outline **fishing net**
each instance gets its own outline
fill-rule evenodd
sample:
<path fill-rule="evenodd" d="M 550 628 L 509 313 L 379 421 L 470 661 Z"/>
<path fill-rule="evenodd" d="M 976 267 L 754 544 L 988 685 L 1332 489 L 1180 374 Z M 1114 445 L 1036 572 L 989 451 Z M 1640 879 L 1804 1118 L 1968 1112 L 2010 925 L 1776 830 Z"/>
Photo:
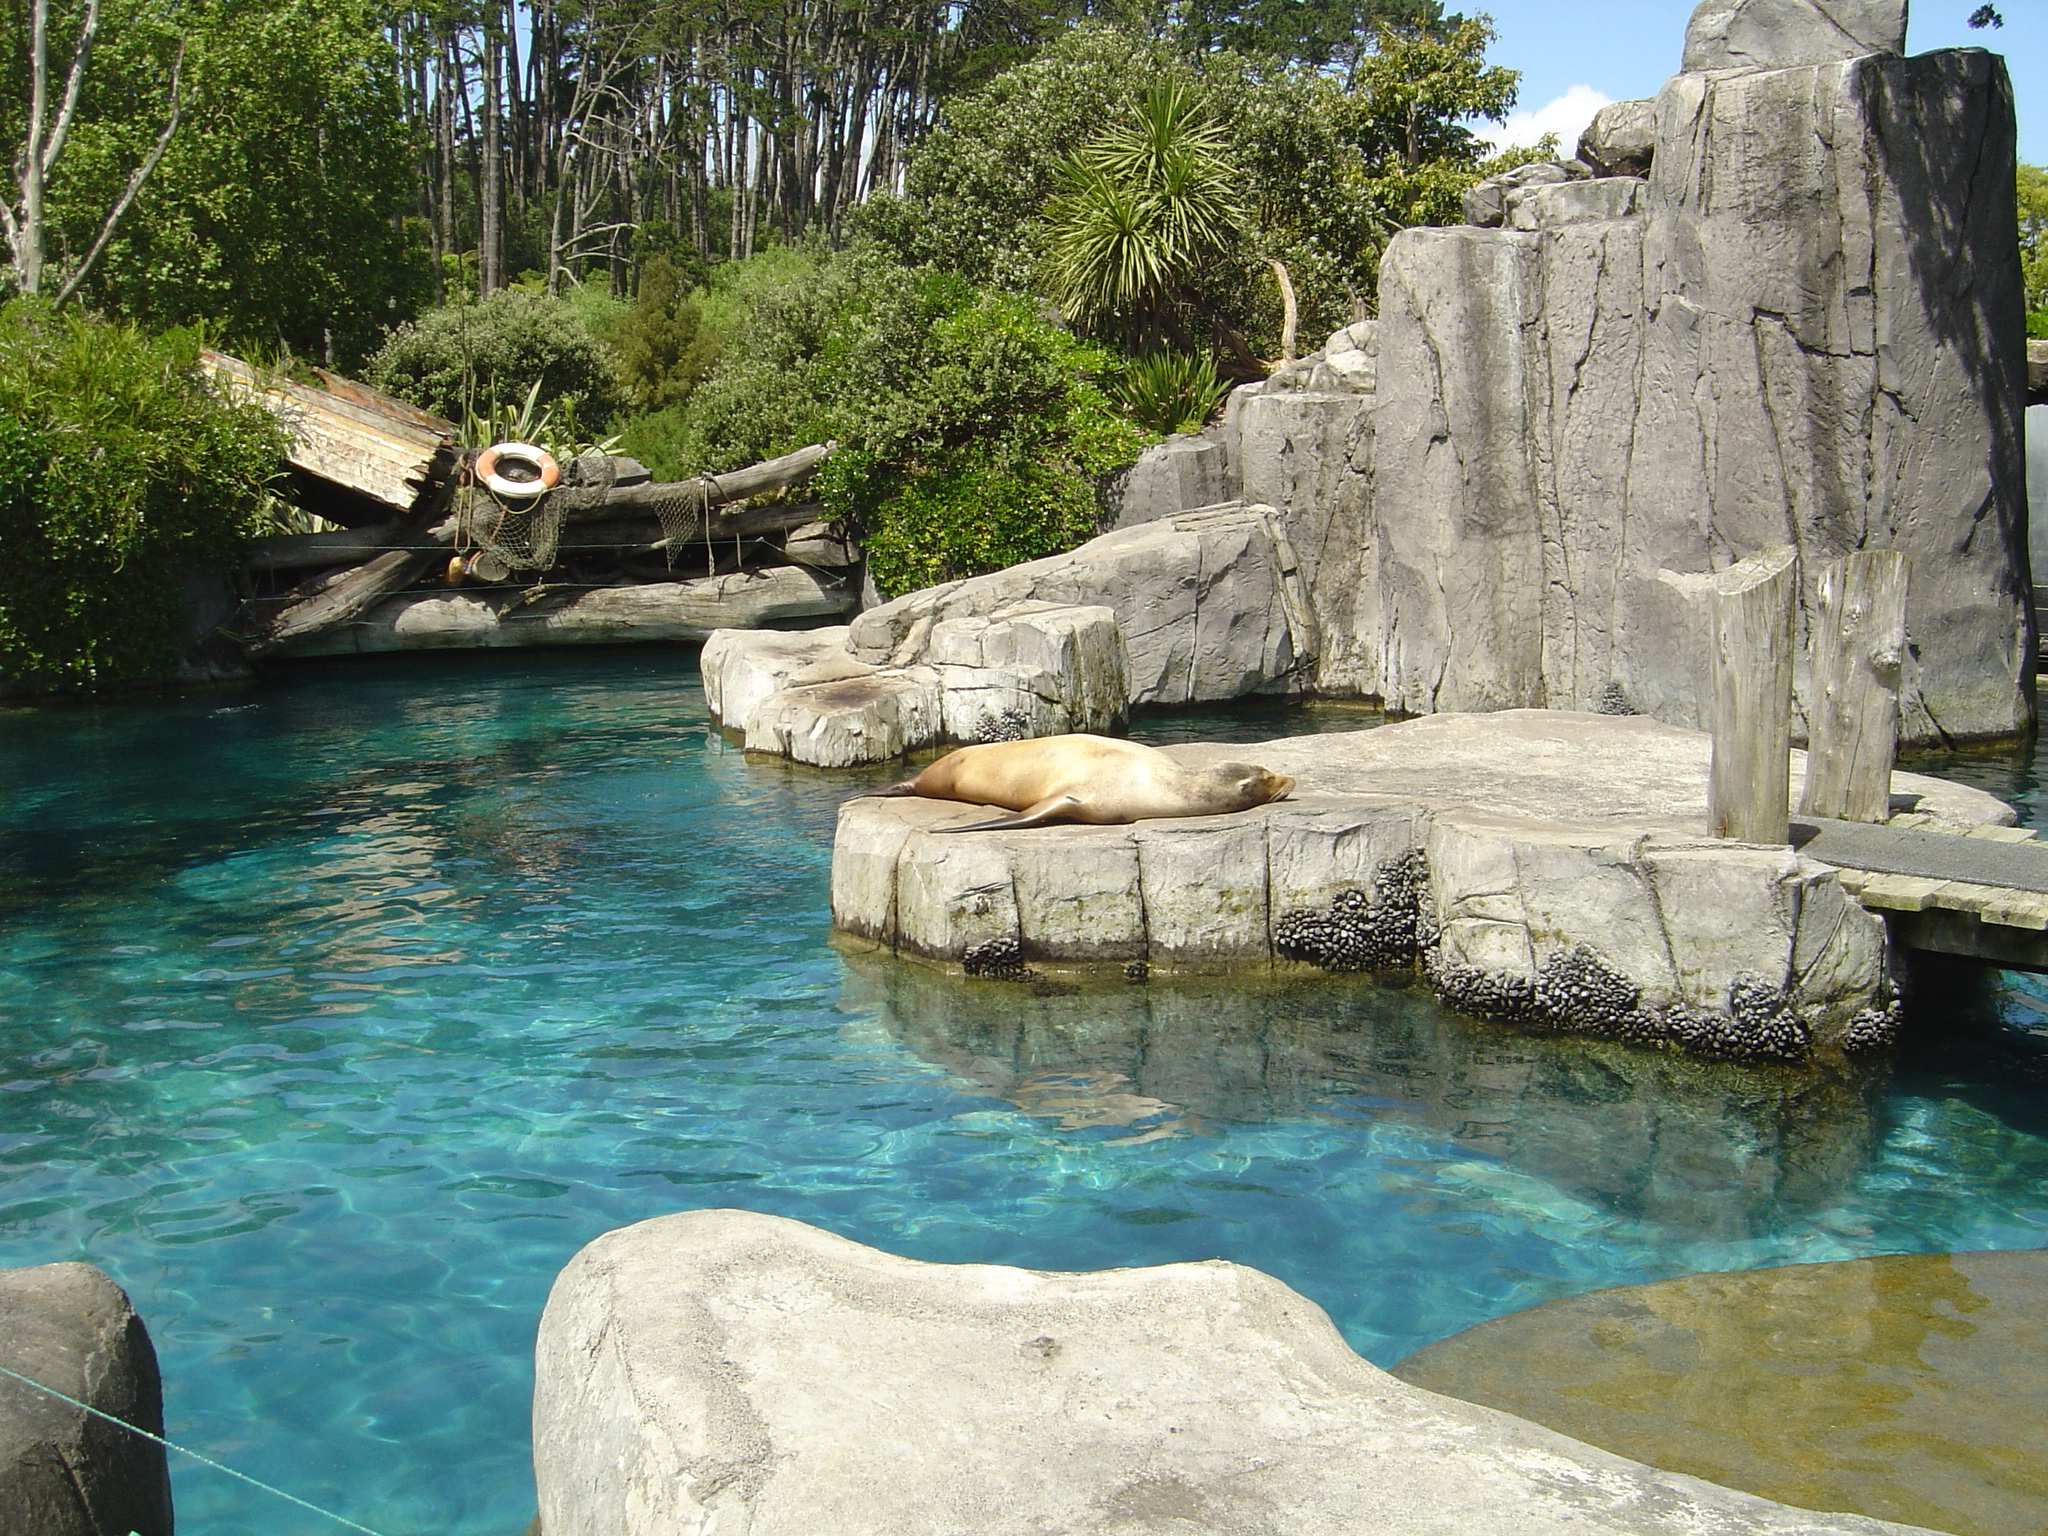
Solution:
<path fill-rule="evenodd" d="M 503 499 L 484 486 L 466 486 L 459 501 L 459 544 L 495 558 L 510 572 L 546 572 L 555 566 L 567 525 L 600 517 L 615 487 L 615 469 L 609 456 L 594 455 L 569 462 L 554 490 L 532 499 Z M 700 532 L 709 542 L 710 483 L 703 478 L 672 484 L 650 502 L 636 501 L 630 516 L 658 518 L 666 562 L 672 566 L 679 548 Z"/>

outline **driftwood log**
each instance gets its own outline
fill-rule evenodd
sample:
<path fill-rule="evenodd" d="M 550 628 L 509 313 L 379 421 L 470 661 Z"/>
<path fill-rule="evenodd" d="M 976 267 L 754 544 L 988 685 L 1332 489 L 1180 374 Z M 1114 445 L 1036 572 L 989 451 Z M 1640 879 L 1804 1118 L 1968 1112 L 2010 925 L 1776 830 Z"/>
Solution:
<path fill-rule="evenodd" d="M 1812 693 L 1807 768 L 1800 810 L 1801 814 L 1872 823 L 1886 821 L 1890 812 L 1890 785 L 1896 750 L 1899 688 L 1906 643 L 1907 557 L 1897 550 L 1864 550 L 1829 564 L 1820 575 L 1812 641 Z"/>
<path fill-rule="evenodd" d="M 1710 835 L 1749 843 L 1782 844 L 1788 840 L 1790 804 L 1789 766 L 1793 673 L 1794 618 L 1797 596 L 1797 551 L 1790 546 L 1776 546 L 1741 561 L 1714 576 L 1708 586 L 1712 651 L 1711 752 L 1708 805 Z"/>
<path fill-rule="evenodd" d="M 348 549 L 344 559 L 372 556 L 339 578 L 299 592 L 241 642 L 252 659 L 290 649 L 303 652 L 306 638 L 353 621 L 392 594 L 416 582 L 456 541 L 460 519 L 448 513 L 444 499 L 437 502 L 391 525 L 381 544 L 364 543 L 362 533 L 303 535 L 268 542 L 257 558 L 270 557 L 272 571 L 310 568 L 300 562 L 316 558 L 327 564 L 327 551 Z M 835 446 L 823 443 L 727 474 L 688 482 L 617 487 L 603 499 L 601 523 L 577 525 L 578 536 L 564 541 L 569 548 L 586 543 L 588 527 L 627 530 L 614 547 L 651 554 L 669 548 L 654 512 L 680 495 L 697 497 L 704 509 L 684 538 L 745 538 L 813 522 L 819 509 L 808 503 L 717 513 L 718 507 L 787 488 L 809 477 Z"/>
<path fill-rule="evenodd" d="M 854 606 L 857 594 L 846 585 L 808 570 L 785 566 L 687 580 L 596 588 L 544 589 L 537 602 L 509 589 L 405 593 L 385 598 L 358 623 L 305 635 L 280 647 L 284 655 L 315 656 L 452 648 L 486 648 L 646 642 L 695 642 L 719 628 L 751 628 L 779 622 L 841 615 Z"/>

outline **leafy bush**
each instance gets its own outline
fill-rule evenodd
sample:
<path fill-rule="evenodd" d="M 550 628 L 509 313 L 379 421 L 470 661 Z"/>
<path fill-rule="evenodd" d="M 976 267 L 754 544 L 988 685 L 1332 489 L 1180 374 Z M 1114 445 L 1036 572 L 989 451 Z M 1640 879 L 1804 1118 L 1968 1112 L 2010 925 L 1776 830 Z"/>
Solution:
<path fill-rule="evenodd" d="M 1126 415 L 1148 431 L 1163 435 L 1199 431 L 1226 391 L 1208 356 L 1161 351 L 1141 357 L 1130 365 L 1124 376 L 1109 386 L 1109 397 Z"/>
<path fill-rule="evenodd" d="M 843 445 L 813 485 L 832 515 L 852 520 L 865 534 L 877 585 L 892 593 L 1060 551 L 1093 534 L 1095 521 L 1094 478 L 1134 459 L 1145 439 L 1089 380 L 1115 370 L 1108 355 L 1073 338 L 1019 297 L 982 290 L 954 275 L 904 267 L 873 247 L 858 246 L 790 268 L 786 283 L 758 294 L 715 368 L 684 405 L 628 424 L 622 444 L 665 477 L 725 470 L 829 438 Z"/>
<path fill-rule="evenodd" d="M 519 402 L 538 383 L 540 404 L 553 408 L 567 407 L 580 422 L 595 423 L 608 419 L 619 407 L 619 390 L 612 359 L 569 303 L 524 288 L 508 288 L 491 293 L 478 302 L 446 305 L 398 327 L 368 364 L 367 381 L 406 400 L 456 420 Z"/>
<path fill-rule="evenodd" d="M 17 300 L 0 309 L 0 548 L 0 678 L 41 687 L 85 687 L 163 675 L 178 661 L 189 613 L 178 580 L 191 572 L 231 568 L 243 539 L 258 529 L 284 446 L 279 427 L 260 405 L 232 403 L 208 390 L 197 372 L 198 339 L 188 331 L 152 338 L 134 328 L 67 315 L 59 319 L 31 301 Z"/>
<path fill-rule="evenodd" d="M 1486 148 L 1468 126 L 1472 117 L 1501 121 L 1513 104 L 1517 76 L 1484 62 L 1493 34 L 1484 20 L 1436 20 L 1393 0 L 1380 11 L 1412 11 L 1423 26 L 1383 29 L 1341 74 L 1265 54 L 1175 52 L 1172 37 L 1092 23 L 1072 28 L 1028 62 L 943 105 L 941 122 L 912 155 L 903 198 L 874 198 L 854 216 L 859 228 L 909 261 L 953 268 L 976 280 L 1026 290 L 1040 280 L 1055 234 L 1052 205 L 1065 186 L 1061 169 L 1108 124 L 1124 118 L 1152 90 L 1177 86 L 1191 91 L 1216 129 L 1247 213 L 1237 237 L 1184 282 L 1180 298 L 1190 308 L 1229 326 L 1265 357 L 1278 355 L 1281 305 L 1266 259 L 1284 261 L 1298 292 L 1302 333 L 1312 335 L 1349 323 L 1376 289 L 1378 255 L 1393 232 L 1410 224 L 1459 221 L 1461 193 L 1481 176 Z"/>
<path fill-rule="evenodd" d="M 715 362 L 719 349 L 718 339 L 704 327 L 701 310 L 692 297 L 675 263 L 667 256 L 655 256 L 644 265 L 637 303 L 609 329 L 606 337 L 616 360 L 624 393 L 630 402 L 645 411 L 656 411 L 676 404 L 687 398 Z"/>

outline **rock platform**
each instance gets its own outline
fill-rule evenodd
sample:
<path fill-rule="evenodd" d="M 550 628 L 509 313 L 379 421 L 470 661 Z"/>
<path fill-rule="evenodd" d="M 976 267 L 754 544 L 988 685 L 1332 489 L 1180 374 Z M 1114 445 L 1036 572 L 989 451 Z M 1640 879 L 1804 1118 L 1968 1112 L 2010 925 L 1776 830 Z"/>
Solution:
<path fill-rule="evenodd" d="M 1713 840 L 1705 834 L 1709 738 L 1646 718 L 1518 709 L 1483 715 L 1436 715 L 1375 729 L 1232 746 L 1190 745 L 1164 749 L 1189 765 L 1244 760 L 1297 778 L 1291 798 L 1249 812 L 1106 827 L 1058 826 L 944 837 L 937 831 L 986 817 L 986 808 L 917 799 L 851 799 L 842 810 L 833 854 L 832 906 L 838 930 L 901 954 L 1001 977 L 1029 965 L 1231 969 L 1305 963 L 1340 969 L 1418 964 L 1449 1006 L 1534 1027 L 1590 1033 L 1752 1059 L 1799 1060 L 1817 1049 L 1863 1049 L 1887 1042 L 1896 1018 L 1882 922 L 1852 899 L 1834 870 L 1790 849 Z M 1952 829 L 2012 823 L 2011 808 L 1981 791 L 1903 772 L 1893 777 L 1899 820 Z"/>
<path fill-rule="evenodd" d="M 1802 1506 L 1843 1510 L 1955 1532 L 2034 1533 L 2048 1525 L 2048 1305 L 2048 1253 L 2037 1250 L 1896 1255 L 1680 1278 L 1569 1297 L 1477 1325 L 1409 1356 L 1394 1373 L 1417 1386 L 1527 1418 L 1624 1455 Z"/>
<path fill-rule="evenodd" d="M 745 1530 L 752 1536 L 1038 1536 L 1042 1533 L 1230 1533 L 1234 1536 L 1682 1536 L 1871 1536 L 1910 1528 L 1848 1515 L 1814 1514 L 1623 1459 L 1525 1421 L 1409 1386 L 1357 1356 L 1317 1305 L 1259 1270 L 1217 1261 L 1074 1275 L 902 1259 L 781 1217 L 720 1209 L 658 1218 L 609 1233 L 584 1248 L 556 1280 L 539 1330 L 534 1415 L 535 1486 L 545 1536 L 660 1536 Z"/>

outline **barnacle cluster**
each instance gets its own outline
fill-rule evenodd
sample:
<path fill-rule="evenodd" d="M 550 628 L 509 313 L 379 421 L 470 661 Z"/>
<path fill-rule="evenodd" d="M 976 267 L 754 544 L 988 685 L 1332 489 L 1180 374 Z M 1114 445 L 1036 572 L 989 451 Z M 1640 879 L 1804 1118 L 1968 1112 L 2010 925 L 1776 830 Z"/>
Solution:
<path fill-rule="evenodd" d="M 1375 873 L 1371 895 L 1356 887 L 1338 892 L 1327 909 L 1289 911 L 1273 927 L 1276 951 L 1286 958 L 1308 961 L 1331 971 L 1348 971 L 1408 964 L 1434 937 L 1421 903 L 1428 876 L 1426 855 L 1419 849 L 1412 849 L 1382 865 Z"/>
<path fill-rule="evenodd" d="M 1025 740 L 1033 735 L 1031 717 L 1024 711 L 1015 707 L 998 712 L 983 712 L 976 729 L 975 742 L 981 744 Z"/>
<path fill-rule="evenodd" d="M 1811 1030 L 1785 989 L 1754 973 L 1743 973 L 1732 981 L 1726 1012 L 1707 1012 L 1676 1008 L 1664 1011 L 1668 1039 L 1699 1055 L 1754 1062 L 1796 1062 L 1805 1060 L 1811 1051 Z"/>
<path fill-rule="evenodd" d="M 1852 1054 L 1885 1048 L 1895 1041 L 1900 1022 L 1900 1003 L 1894 998 L 1878 1005 L 1863 1009 L 1850 1020 L 1839 1042 L 1844 1051 Z"/>
<path fill-rule="evenodd" d="M 1639 989 L 1585 944 L 1548 955 L 1535 977 L 1484 971 L 1444 958 L 1440 948 L 1424 954 L 1424 971 L 1440 1000 L 1458 1011 L 1500 1019 L 1530 1030 L 1584 1034 L 1646 1045 L 1671 1044 L 1700 1055 L 1747 1061 L 1801 1062 L 1811 1053 L 1811 1030 L 1785 990 L 1754 974 L 1743 974 L 1732 983 L 1727 1011 L 1698 1011 L 1679 1005 L 1656 1008 L 1643 1004 Z M 1864 1049 L 1887 1042 L 1896 1024 L 1896 1004 L 1889 1009 L 1869 1009 L 1852 1022 L 1844 1049 Z"/>
<path fill-rule="evenodd" d="M 968 975 L 1000 980 L 1025 980 L 1034 975 L 1024 963 L 1020 943 L 1015 936 L 1004 936 L 989 939 L 968 947 L 961 956 L 962 968 Z"/>

